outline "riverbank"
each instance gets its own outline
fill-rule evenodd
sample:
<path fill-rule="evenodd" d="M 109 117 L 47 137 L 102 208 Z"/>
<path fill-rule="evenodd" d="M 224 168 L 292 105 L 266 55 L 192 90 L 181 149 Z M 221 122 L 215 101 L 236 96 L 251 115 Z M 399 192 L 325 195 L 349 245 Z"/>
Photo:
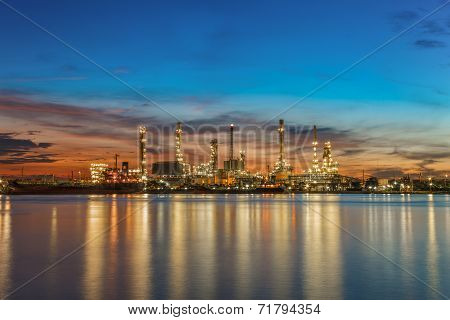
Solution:
<path fill-rule="evenodd" d="M 22 186 L 19 188 L 13 188 L 4 194 L 15 195 L 74 195 L 78 194 L 83 195 L 134 194 L 307 194 L 394 194 L 430 194 L 430 191 L 418 191 L 406 193 L 402 192 L 381 192 L 351 191 L 326 191 L 328 192 L 316 191 L 290 190 L 282 188 L 267 188 L 245 189 L 210 189 L 206 188 L 186 189 L 159 189 L 143 190 L 137 186 L 127 187 L 106 188 L 99 186 L 55 186 L 32 185 L 28 186 Z M 432 194 L 449 194 L 449 192 L 441 192 L 433 191 Z"/>

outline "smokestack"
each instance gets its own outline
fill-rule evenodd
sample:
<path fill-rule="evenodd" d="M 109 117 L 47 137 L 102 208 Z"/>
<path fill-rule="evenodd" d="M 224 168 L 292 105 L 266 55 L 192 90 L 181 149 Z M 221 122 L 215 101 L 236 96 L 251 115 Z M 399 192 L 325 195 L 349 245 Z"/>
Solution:
<path fill-rule="evenodd" d="M 147 172 L 146 154 L 147 134 L 147 130 L 145 126 L 139 126 L 138 129 L 138 161 L 139 171 L 142 177 L 146 176 Z"/>
<path fill-rule="evenodd" d="M 278 128 L 279 134 L 279 160 L 280 162 L 284 160 L 284 121 L 285 120 L 281 119 L 279 121 L 279 130 Z"/>
<path fill-rule="evenodd" d="M 118 171 L 118 159 L 119 155 L 117 154 L 115 154 L 115 171 Z"/>
<path fill-rule="evenodd" d="M 234 124 L 230 124 L 230 137 L 229 154 L 229 160 L 233 160 L 234 158 L 234 136 L 233 138 L 234 132 Z"/>

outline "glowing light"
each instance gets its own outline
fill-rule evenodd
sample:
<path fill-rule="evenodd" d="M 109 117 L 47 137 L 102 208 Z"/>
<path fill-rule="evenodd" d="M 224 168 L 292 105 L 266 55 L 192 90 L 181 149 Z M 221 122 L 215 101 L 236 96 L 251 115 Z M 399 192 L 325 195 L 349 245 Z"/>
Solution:
<path fill-rule="evenodd" d="M 106 179 L 106 173 L 108 169 L 108 165 L 107 164 L 99 163 L 92 163 L 90 166 L 91 182 L 96 184 L 104 182 Z M 81 172 L 78 173 L 81 174 Z"/>

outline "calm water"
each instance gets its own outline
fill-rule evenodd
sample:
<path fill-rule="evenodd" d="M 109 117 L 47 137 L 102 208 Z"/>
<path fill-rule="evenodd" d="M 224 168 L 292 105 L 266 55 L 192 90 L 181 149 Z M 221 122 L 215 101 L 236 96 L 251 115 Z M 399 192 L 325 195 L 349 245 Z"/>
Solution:
<path fill-rule="evenodd" d="M 75 249 L 80 249 L 8 298 L 13 299 L 443 299 L 432 287 L 446 296 L 450 296 L 450 197 L 445 195 L 183 195 L 71 196 L 0 196 L 0 297 L 3 297 L 50 265 Z"/>

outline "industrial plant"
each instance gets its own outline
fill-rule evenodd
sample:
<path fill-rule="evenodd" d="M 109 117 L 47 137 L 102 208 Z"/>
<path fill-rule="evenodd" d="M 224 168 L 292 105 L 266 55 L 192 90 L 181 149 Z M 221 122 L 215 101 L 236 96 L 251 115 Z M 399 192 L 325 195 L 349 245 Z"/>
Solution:
<path fill-rule="evenodd" d="M 360 191 L 365 188 L 366 182 L 359 179 L 339 174 L 337 161 L 333 158 L 331 141 L 324 141 L 322 150 L 319 150 L 319 143 L 316 125 L 312 128 L 312 160 L 307 169 L 300 172 L 294 172 L 293 167 L 287 159 L 285 152 L 285 125 L 284 120 L 280 118 L 277 130 L 278 142 L 278 157 L 272 166 L 268 165 L 267 172 L 263 173 L 259 172 L 253 173 L 248 170 L 245 151 L 235 152 L 235 124 L 229 124 L 227 139 L 224 143 L 228 149 L 222 166 L 219 165 L 219 142 L 217 138 L 211 139 L 209 149 L 209 161 L 203 163 L 193 164 L 187 162 L 183 152 L 183 130 L 181 122 L 177 123 L 174 132 L 175 159 L 168 161 L 155 161 L 151 163 L 151 170 L 147 173 L 147 129 L 143 126 L 138 127 L 137 149 L 138 159 L 138 168 L 130 169 L 127 162 L 122 163 L 121 169 L 118 169 L 117 160 L 115 168 L 110 168 L 107 164 L 99 163 L 91 163 L 90 182 L 94 184 L 141 184 L 143 189 L 149 191 L 184 191 L 189 190 L 222 192 L 249 192 L 283 192 L 288 191 L 297 192 L 333 192 Z M 372 183 L 368 177 L 368 187 Z M 319 153 L 323 154 L 319 160 Z"/>
<path fill-rule="evenodd" d="M 302 164 L 305 169 L 296 171 L 286 155 L 285 125 L 284 120 L 280 118 L 277 129 L 271 129 L 274 135 L 273 146 L 277 151 L 276 159 L 273 164 L 268 163 L 266 172 L 253 172 L 249 169 L 247 155 L 244 150 L 236 150 L 235 142 L 236 128 L 234 124 L 229 124 L 225 137 L 221 142 L 216 136 L 209 140 L 209 153 L 206 160 L 195 164 L 187 162 L 183 146 L 183 127 L 181 122 L 176 123 L 173 133 L 172 153 L 174 158 L 169 160 L 149 159 L 147 153 L 148 128 L 142 125 L 137 126 L 137 154 L 135 167 L 130 167 L 129 161 L 118 162 L 119 155 L 115 153 L 114 166 L 100 162 L 90 163 L 89 176 L 84 176 L 80 170 L 77 175 L 73 172 L 67 180 L 62 180 L 52 175 L 23 176 L 15 177 L 3 177 L 0 181 L 0 193 L 38 193 L 103 192 L 107 193 L 116 192 L 124 193 L 145 192 L 157 193 L 172 192 L 242 192 L 246 193 L 303 192 L 380 192 L 384 193 L 395 192 L 448 192 L 450 188 L 446 176 L 441 178 L 433 177 L 413 179 L 409 176 L 391 179 L 381 179 L 362 173 L 362 179 L 339 174 L 339 164 L 333 156 L 331 141 L 327 140 L 319 147 L 318 129 L 315 125 L 307 135 L 312 134 L 312 138 L 309 164 Z M 222 165 L 219 161 L 219 145 L 225 146 Z"/>

